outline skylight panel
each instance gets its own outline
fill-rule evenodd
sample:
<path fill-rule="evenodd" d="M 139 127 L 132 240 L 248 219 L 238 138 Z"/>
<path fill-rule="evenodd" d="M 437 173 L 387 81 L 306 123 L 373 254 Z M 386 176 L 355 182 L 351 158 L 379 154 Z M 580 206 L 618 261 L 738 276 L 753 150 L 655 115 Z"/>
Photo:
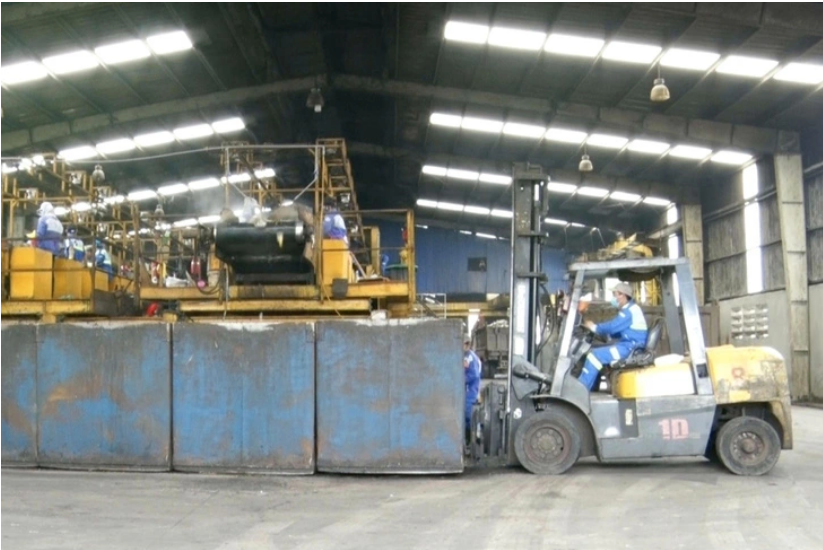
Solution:
<path fill-rule="evenodd" d="M 462 212 L 464 209 L 464 205 L 460 204 L 453 203 L 447 202 L 437 202 L 437 208 L 440 209 L 450 211 Z"/>
<path fill-rule="evenodd" d="M 637 194 L 624 192 L 620 191 L 613 191 L 609 196 L 609 198 L 622 202 L 626 202 L 633 203 L 637 202 L 641 200 L 641 196 Z"/>
<path fill-rule="evenodd" d="M 493 27 L 488 35 L 488 42 L 490 45 L 521 50 L 536 51 L 540 50 L 546 41 L 546 33 L 540 32 L 530 31 L 519 29 L 500 27 Z"/>
<path fill-rule="evenodd" d="M 470 117 L 463 117 L 462 121 L 461 128 L 465 129 L 491 133 L 499 133 L 503 127 L 503 122 L 489 119 Z"/>
<path fill-rule="evenodd" d="M 175 138 L 171 132 L 167 131 L 159 131 L 157 132 L 149 133 L 135 136 L 134 140 L 137 145 L 141 147 L 150 147 L 173 142 Z"/>
<path fill-rule="evenodd" d="M 816 64 L 798 63 L 792 62 L 775 74 L 774 79 L 776 80 L 816 85 L 823 83 L 823 65 Z"/>
<path fill-rule="evenodd" d="M 177 139 L 186 140 L 209 136 L 213 134 L 214 132 L 209 124 L 201 124 L 178 128 L 174 130 L 174 135 Z"/>
<path fill-rule="evenodd" d="M 422 172 L 427 175 L 445 177 L 447 174 L 447 168 L 439 166 L 431 165 L 423 165 Z"/>
<path fill-rule="evenodd" d="M 126 138 L 121 138 L 96 144 L 97 151 L 102 154 L 109 154 L 130 151 L 135 149 L 136 147 L 135 143 L 130 139 Z"/>
<path fill-rule="evenodd" d="M 610 193 L 608 190 L 603 188 L 591 186 L 582 186 L 577 191 L 577 195 L 581 195 L 591 197 L 601 198 L 606 196 Z"/>
<path fill-rule="evenodd" d="M 48 76 L 48 72 L 44 66 L 39 63 L 32 61 L 25 62 L 4 66 L 0 70 L 0 80 L 5 84 L 16 84 L 41 79 Z"/>
<path fill-rule="evenodd" d="M 504 185 L 508 185 L 511 184 L 512 180 L 511 176 L 486 173 L 481 173 L 479 177 L 479 181 L 485 183 Z"/>
<path fill-rule="evenodd" d="M 154 190 L 150 190 L 140 190 L 132 192 L 127 195 L 128 200 L 134 202 L 138 202 L 143 200 L 147 200 L 156 198 L 157 194 Z"/>
<path fill-rule="evenodd" d="M 546 128 L 542 126 L 514 123 L 506 123 L 503 128 L 503 133 L 506 135 L 531 138 L 540 138 L 545 134 Z"/>
<path fill-rule="evenodd" d="M 677 145 L 669 151 L 668 155 L 673 157 L 696 160 L 702 160 L 708 157 L 712 152 L 712 150 L 707 148 L 687 145 Z"/>
<path fill-rule="evenodd" d="M 680 68 L 680 69 L 705 71 L 715 64 L 720 57 L 719 53 L 696 50 L 677 48 L 671 48 L 665 52 L 661 59 L 660 64 L 665 67 Z"/>
<path fill-rule="evenodd" d="M 162 186 L 157 189 L 157 194 L 164 196 L 170 196 L 178 194 L 185 193 L 189 191 L 188 185 L 184 183 L 176 183 L 173 184 Z"/>
<path fill-rule="evenodd" d="M 751 160 L 753 156 L 748 154 L 734 151 L 723 150 L 716 153 L 711 157 L 712 161 L 717 163 L 731 165 L 741 165 Z"/>
<path fill-rule="evenodd" d="M 211 126 L 214 131 L 218 133 L 229 133 L 239 131 L 245 129 L 245 123 L 240 117 L 236 117 L 226 119 L 213 122 Z"/>
<path fill-rule="evenodd" d="M 576 185 L 566 183 L 556 182 L 549 182 L 547 185 L 547 190 L 551 192 L 563 194 L 572 194 L 576 192 L 578 188 Z"/>
<path fill-rule="evenodd" d="M 634 139 L 627 147 L 629 151 L 650 154 L 661 154 L 670 148 L 670 144 L 663 142 L 640 139 Z"/>
<path fill-rule="evenodd" d="M 553 127 L 546 132 L 545 137 L 548 140 L 569 143 L 580 144 L 586 139 L 587 135 L 585 132 L 554 127 Z"/>
<path fill-rule="evenodd" d="M 193 191 L 207 189 L 217 187 L 220 185 L 220 181 L 216 178 L 205 178 L 188 182 L 189 189 Z"/>
<path fill-rule="evenodd" d="M 43 65 L 56 75 L 68 74 L 91 69 L 100 65 L 99 60 L 92 52 L 81 50 L 74 52 L 52 56 L 43 59 Z"/>
<path fill-rule="evenodd" d="M 604 134 L 593 133 L 587 140 L 587 145 L 598 147 L 613 149 L 620 149 L 629 141 L 626 137 Z"/>
<path fill-rule="evenodd" d="M 449 21 L 446 25 L 445 30 L 445 38 L 448 40 L 478 44 L 482 44 L 486 43 L 489 33 L 489 27 L 484 25 L 473 24 L 453 21 Z"/>
<path fill-rule="evenodd" d="M 430 123 L 434 125 L 459 128 L 462 123 L 462 117 L 457 115 L 451 115 L 440 113 L 432 113 L 430 117 Z"/>
<path fill-rule="evenodd" d="M 59 157 L 67 161 L 78 160 L 96 157 L 98 154 L 97 150 L 93 147 L 87 145 L 63 150 L 58 153 Z"/>
<path fill-rule="evenodd" d="M 99 47 L 93 51 L 104 64 L 112 65 L 133 61 L 149 57 L 151 53 L 143 41 L 136 39 Z"/>
<path fill-rule="evenodd" d="M 183 31 L 176 31 L 155 35 L 148 37 L 146 41 L 151 49 L 155 54 L 162 55 L 174 53 L 191 49 L 193 45 L 187 34 Z"/>
<path fill-rule="evenodd" d="M 657 57 L 662 49 L 660 46 L 621 41 L 612 41 L 603 49 L 602 58 L 622 62 L 638 64 L 651 64 Z"/>
<path fill-rule="evenodd" d="M 744 56 L 731 55 L 721 62 L 716 70 L 718 73 L 749 77 L 760 78 L 764 76 L 772 70 L 778 65 L 778 61 L 769 59 Z"/>
<path fill-rule="evenodd" d="M 490 209 L 484 207 L 474 206 L 464 206 L 464 212 L 472 214 L 485 215 L 490 215 Z"/>
<path fill-rule="evenodd" d="M 544 50 L 549 53 L 579 57 L 593 58 L 597 56 L 603 48 L 604 40 L 595 38 L 583 37 L 570 35 L 559 33 L 552 33 L 548 38 L 544 46 Z"/>

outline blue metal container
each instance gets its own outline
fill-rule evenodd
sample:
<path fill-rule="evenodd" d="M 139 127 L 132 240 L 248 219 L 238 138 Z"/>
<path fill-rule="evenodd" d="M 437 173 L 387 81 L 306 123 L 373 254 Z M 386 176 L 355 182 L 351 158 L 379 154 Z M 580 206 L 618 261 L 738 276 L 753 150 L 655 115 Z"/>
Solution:
<path fill-rule="evenodd" d="M 36 326 L 32 324 L 2 323 L 2 352 L 2 464 L 35 465 L 36 459 Z"/>
<path fill-rule="evenodd" d="M 211 324 L 178 324 L 174 326 L 173 351 L 173 427 L 174 443 L 173 468 L 177 470 L 309 474 L 314 472 L 314 340 L 313 325 L 309 323 L 249 323 L 228 322 Z"/>
<path fill-rule="evenodd" d="M 462 363 L 461 325 L 460 321 L 444 320 L 431 321 L 410 319 L 385 322 L 359 321 L 318 322 L 316 326 L 317 412 L 317 471 L 355 473 L 455 473 L 463 470 L 464 404 L 465 384 Z"/>
<path fill-rule="evenodd" d="M 169 325 L 156 323 L 113 322 L 46 325 L 38 326 L 37 379 L 38 428 L 38 463 L 47 466 L 73 468 L 129 468 L 149 470 L 167 470 L 170 466 L 170 380 Z"/>

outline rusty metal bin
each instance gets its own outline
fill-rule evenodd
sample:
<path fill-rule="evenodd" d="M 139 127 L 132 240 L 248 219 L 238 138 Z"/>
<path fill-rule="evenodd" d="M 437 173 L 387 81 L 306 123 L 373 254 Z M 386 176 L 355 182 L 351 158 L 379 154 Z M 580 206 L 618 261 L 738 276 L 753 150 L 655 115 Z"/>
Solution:
<path fill-rule="evenodd" d="M 85 322 L 38 326 L 37 365 L 38 465 L 66 468 L 166 470 L 170 467 L 170 406 L 171 402 L 169 336 L 169 325 L 157 323 L 111 322 Z"/>
<path fill-rule="evenodd" d="M 174 443 L 173 466 L 175 470 L 194 471 L 310 474 L 314 472 L 314 337 L 312 323 L 248 323 L 228 322 L 175 324 L 173 331 L 173 435 Z"/>
<path fill-rule="evenodd" d="M 32 466 L 36 464 L 36 341 L 36 325 L 31 324 L 3 322 L 2 327 L 2 395 L 2 465 L 13 465 Z"/>
<path fill-rule="evenodd" d="M 320 472 L 407 474 L 414 473 L 454 473 L 463 471 L 464 403 L 465 384 L 462 363 L 461 322 L 456 320 L 429 320 L 407 319 L 388 321 L 340 321 L 318 322 L 316 327 L 317 417 L 317 465 Z"/>

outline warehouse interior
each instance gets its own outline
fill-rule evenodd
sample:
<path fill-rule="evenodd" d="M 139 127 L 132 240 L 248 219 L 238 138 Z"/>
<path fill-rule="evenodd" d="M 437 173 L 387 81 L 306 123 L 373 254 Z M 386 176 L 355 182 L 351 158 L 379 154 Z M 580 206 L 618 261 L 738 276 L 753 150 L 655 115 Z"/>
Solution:
<path fill-rule="evenodd" d="M 400 547 L 657 548 L 664 546 L 727 548 L 821 548 L 823 451 L 823 193 L 823 5 L 816 3 L 6 3 L 0 16 L 2 125 L 2 427 L 2 542 L 12 548 L 251 548 Z M 618 293 L 640 308 L 643 334 L 622 357 L 616 351 L 588 390 L 581 381 L 598 348 L 596 328 L 624 314 Z M 627 340 L 626 328 L 602 345 Z"/>

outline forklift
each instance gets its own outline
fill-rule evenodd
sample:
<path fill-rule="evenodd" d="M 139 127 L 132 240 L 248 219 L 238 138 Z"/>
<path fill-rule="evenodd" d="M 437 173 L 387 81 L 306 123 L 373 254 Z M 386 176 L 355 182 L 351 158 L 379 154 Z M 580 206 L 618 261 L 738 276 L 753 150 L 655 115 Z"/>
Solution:
<path fill-rule="evenodd" d="M 672 457 L 702 457 L 720 461 L 730 472 L 740 475 L 766 475 L 778 461 L 781 449 L 792 449 L 791 406 L 786 363 L 774 348 L 721 346 L 706 349 L 690 265 L 686 258 L 621 259 L 570 264 L 568 278 L 570 289 L 557 304 L 556 330 L 547 331 L 546 309 L 540 305 L 546 279 L 541 268 L 542 220 L 548 212 L 547 179 L 541 168 L 517 163 L 513 176 L 512 273 L 509 333 L 509 358 L 506 378 L 486 385 L 472 414 L 469 450 L 475 460 L 495 458 L 537 474 L 564 474 L 581 458 L 593 456 L 602 462 Z M 665 317 L 650 325 L 645 345 L 601 371 L 600 390 L 590 391 L 575 377 L 598 338 L 584 326 L 582 296 L 589 282 L 607 277 L 633 281 L 656 279 L 661 284 Z M 657 348 L 663 329 L 668 337 L 671 354 L 657 358 Z"/>

